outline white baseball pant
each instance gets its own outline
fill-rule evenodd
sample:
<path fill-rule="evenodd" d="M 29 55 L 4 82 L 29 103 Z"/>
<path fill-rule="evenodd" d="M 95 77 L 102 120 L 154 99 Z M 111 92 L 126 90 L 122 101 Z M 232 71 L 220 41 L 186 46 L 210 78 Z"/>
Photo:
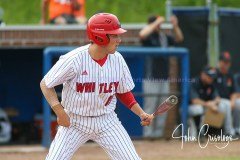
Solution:
<path fill-rule="evenodd" d="M 112 160 L 141 160 L 137 153 L 129 136 L 114 112 L 110 114 L 106 114 L 98 117 L 85 117 L 74 114 L 68 112 L 70 119 L 71 124 L 70 127 L 64 127 L 60 126 L 56 135 L 50 147 L 49 152 L 45 160 L 70 160 L 75 152 L 86 142 L 89 140 L 92 140 L 96 142 L 102 147 Z"/>

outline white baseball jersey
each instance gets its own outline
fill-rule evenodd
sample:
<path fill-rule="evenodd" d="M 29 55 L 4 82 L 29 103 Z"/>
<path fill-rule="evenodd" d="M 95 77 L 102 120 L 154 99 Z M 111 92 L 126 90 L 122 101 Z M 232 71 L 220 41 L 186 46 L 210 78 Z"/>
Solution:
<path fill-rule="evenodd" d="M 60 57 L 58 61 L 44 77 L 46 85 L 49 88 L 54 87 L 60 84 L 63 84 L 62 99 L 62 104 L 64 108 L 75 114 L 85 116 L 98 116 L 109 113 L 113 112 L 116 106 L 117 99 L 114 93 L 125 93 L 131 91 L 135 86 L 132 79 L 130 72 L 126 63 L 121 54 L 117 51 L 113 54 L 109 54 L 106 61 L 102 67 L 92 59 L 88 51 L 90 45 L 86 45 L 78 48 Z"/>

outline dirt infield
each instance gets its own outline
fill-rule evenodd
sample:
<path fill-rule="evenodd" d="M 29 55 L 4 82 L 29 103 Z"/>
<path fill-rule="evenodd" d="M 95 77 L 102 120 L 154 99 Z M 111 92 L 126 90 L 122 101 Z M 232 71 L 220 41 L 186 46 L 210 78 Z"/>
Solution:
<path fill-rule="evenodd" d="M 143 160 L 203 160 L 240 160 L 240 141 L 236 141 L 232 142 L 225 148 L 221 150 L 217 148 L 212 144 L 208 144 L 205 149 L 201 149 L 197 142 L 193 143 L 188 142 L 183 144 L 183 149 L 181 149 L 181 141 L 171 140 L 173 141 L 135 141 L 134 143 L 136 147 L 137 151 Z M 43 160 L 47 154 L 47 150 L 39 146 L 0 146 L 0 160 Z M 88 143 L 79 149 L 79 150 L 74 156 L 73 160 L 104 160 L 109 159 L 106 154 L 97 144 L 93 143 Z"/>

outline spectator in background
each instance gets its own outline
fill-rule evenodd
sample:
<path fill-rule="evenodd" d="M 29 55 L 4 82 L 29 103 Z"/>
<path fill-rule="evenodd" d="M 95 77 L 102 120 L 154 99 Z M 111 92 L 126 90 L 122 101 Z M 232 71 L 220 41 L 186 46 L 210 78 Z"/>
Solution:
<path fill-rule="evenodd" d="M 182 42 L 184 38 L 181 30 L 179 26 L 178 25 L 178 20 L 176 16 L 171 16 L 171 18 L 170 23 L 173 25 L 167 25 L 170 27 L 164 27 L 165 18 L 161 16 L 150 16 L 148 19 L 148 25 L 143 28 L 140 32 L 139 34 L 142 45 L 148 47 L 166 47 L 173 46 L 177 43 Z"/>
<path fill-rule="evenodd" d="M 59 25 L 68 24 L 85 24 L 87 20 L 85 16 L 85 0 L 42 0 L 42 12 L 41 23 L 44 24 L 48 23 L 55 24 L 61 24 Z M 49 15 L 49 18 L 47 18 L 47 15 Z"/>
<path fill-rule="evenodd" d="M 231 57 L 229 52 L 225 51 L 220 56 L 217 71 L 217 77 L 215 83 L 216 89 L 217 89 L 220 96 L 222 98 L 226 99 L 231 105 L 232 110 L 233 114 L 233 125 L 235 132 L 235 134 L 239 136 L 240 134 L 240 93 L 237 93 L 235 87 L 234 80 L 234 76 L 229 70 L 231 66 Z"/>
<path fill-rule="evenodd" d="M 197 128 L 197 133 L 199 133 L 201 127 L 201 123 L 202 117 L 203 116 L 206 109 L 210 109 L 216 112 L 220 112 L 225 114 L 224 124 L 224 128 L 225 134 L 230 135 L 232 135 L 232 119 L 230 103 L 229 101 L 220 98 L 216 89 L 214 86 L 214 80 L 216 77 L 216 68 L 207 67 L 205 68 L 204 68 L 199 77 L 196 77 L 190 88 L 190 99 L 189 114 L 194 120 L 195 124 Z"/>
<path fill-rule="evenodd" d="M 178 24 L 178 20 L 176 16 L 171 16 L 170 23 L 166 23 L 164 17 L 155 15 L 148 18 L 148 23 L 139 33 L 139 35 L 142 46 L 147 47 L 168 47 L 173 46 L 178 43 L 183 41 L 184 38 L 181 30 Z M 158 79 L 161 83 L 156 83 L 156 81 L 145 81 L 143 85 L 144 85 L 144 92 L 147 93 L 162 94 L 161 99 L 165 99 L 170 90 L 169 86 L 169 82 L 167 82 L 169 69 L 169 59 L 161 57 L 147 57 L 146 60 L 145 74 L 145 78 L 149 79 L 150 78 Z M 156 117 L 154 120 L 153 125 L 150 126 L 144 129 L 144 136 L 149 137 L 157 137 L 161 136 L 164 125 L 165 120 L 164 119 L 165 115 L 161 117 Z M 149 97 L 144 99 L 144 106 L 147 106 L 146 110 L 150 113 L 154 112 L 155 107 L 160 103 L 158 97 Z M 169 24 L 165 26 L 164 24 Z"/>

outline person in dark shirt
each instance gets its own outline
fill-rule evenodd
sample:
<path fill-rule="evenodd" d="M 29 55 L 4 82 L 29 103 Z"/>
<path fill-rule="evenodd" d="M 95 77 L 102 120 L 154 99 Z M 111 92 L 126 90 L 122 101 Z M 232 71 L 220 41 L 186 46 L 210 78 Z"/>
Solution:
<path fill-rule="evenodd" d="M 219 60 L 217 71 L 217 77 L 215 83 L 215 85 L 218 91 L 221 98 L 231 99 L 232 94 L 235 92 L 234 83 L 234 76 L 229 70 L 231 66 L 231 58 L 229 52 L 225 52 L 220 55 Z"/>
<path fill-rule="evenodd" d="M 154 112 L 156 106 L 160 103 L 159 99 L 163 100 L 163 99 L 167 98 L 166 95 L 169 94 L 169 82 L 167 82 L 168 77 L 169 67 L 168 58 L 162 57 L 153 57 L 149 56 L 144 60 L 146 60 L 145 65 L 145 75 L 144 77 L 148 80 L 143 83 L 144 93 L 157 94 L 161 94 L 161 98 L 157 97 L 150 97 L 144 98 L 144 106 L 149 106 L 145 109 L 150 113 Z M 140 41 L 143 47 L 168 47 L 173 46 L 178 43 L 183 41 L 183 35 L 181 30 L 178 24 L 178 20 L 176 16 L 172 16 L 169 24 L 170 28 L 164 28 L 165 21 L 164 17 L 155 15 L 148 18 L 148 23 L 139 33 Z M 151 137 L 160 137 L 163 133 L 162 131 L 164 127 L 164 117 L 166 117 L 166 114 L 162 116 L 155 118 L 153 125 L 148 127 L 144 128 L 144 136 Z M 152 77 L 155 79 L 151 82 Z"/>
<path fill-rule="evenodd" d="M 233 73 L 231 71 L 230 73 L 231 61 L 231 57 L 229 52 L 225 51 L 220 55 L 219 60 L 217 71 L 217 77 L 215 81 L 215 85 L 221 98 L 223 98 L 229 101 L 230 102 L 233 114 L 233 125 L 235 132 L 236 135 L 240 135 L 240 94 L 236 92 L 234 77 Z"/>
<path fill-rule="evenodd" d="M 201 126 L 200 127 L 202 117 L 206 109 L 207 108 L 208 108 L 216 112 L 221 112 L 225 114 L 224 127 L 226 135 L 227 134 L 233 135 L 232 134 L 232 120 L 230 102 L 220 98 L 218 93 L 214 85 L 214 81 L 216 77 L 216 69 L 211 67 L 205 67 L 198 78 L 197 76 L 191 85 L 190 90 L 190 98 L 189 115 L 193 117 L 198 133 L 199 133 Z"/>
<path fill-rule="evenodd" d="M 147 47 L 168 47 L 176 45 L 178 43 L 182 42 L 184 38 L 181 30 L 178 24 L 178 20 L 176 16 L 172 16 L 170 21 L 172 25 L 173 28 L 164 28 L 162 27 L 165 21 L 164 17 L 153 15 L 155 16 L 150 16 L 148 19 L 148 23 L 139 33 L 139 35 L 142 46 Z M 157 58 L 152 59 L 152 62 L 147 62 L 147 66 L 152 69 L 145 71 L 147 72 L 146 74 L 147 78 L 151 77 L 156 78 L 160 78 L 167 79 L 168 77 L 168 58 L 159 57 Z"/>

